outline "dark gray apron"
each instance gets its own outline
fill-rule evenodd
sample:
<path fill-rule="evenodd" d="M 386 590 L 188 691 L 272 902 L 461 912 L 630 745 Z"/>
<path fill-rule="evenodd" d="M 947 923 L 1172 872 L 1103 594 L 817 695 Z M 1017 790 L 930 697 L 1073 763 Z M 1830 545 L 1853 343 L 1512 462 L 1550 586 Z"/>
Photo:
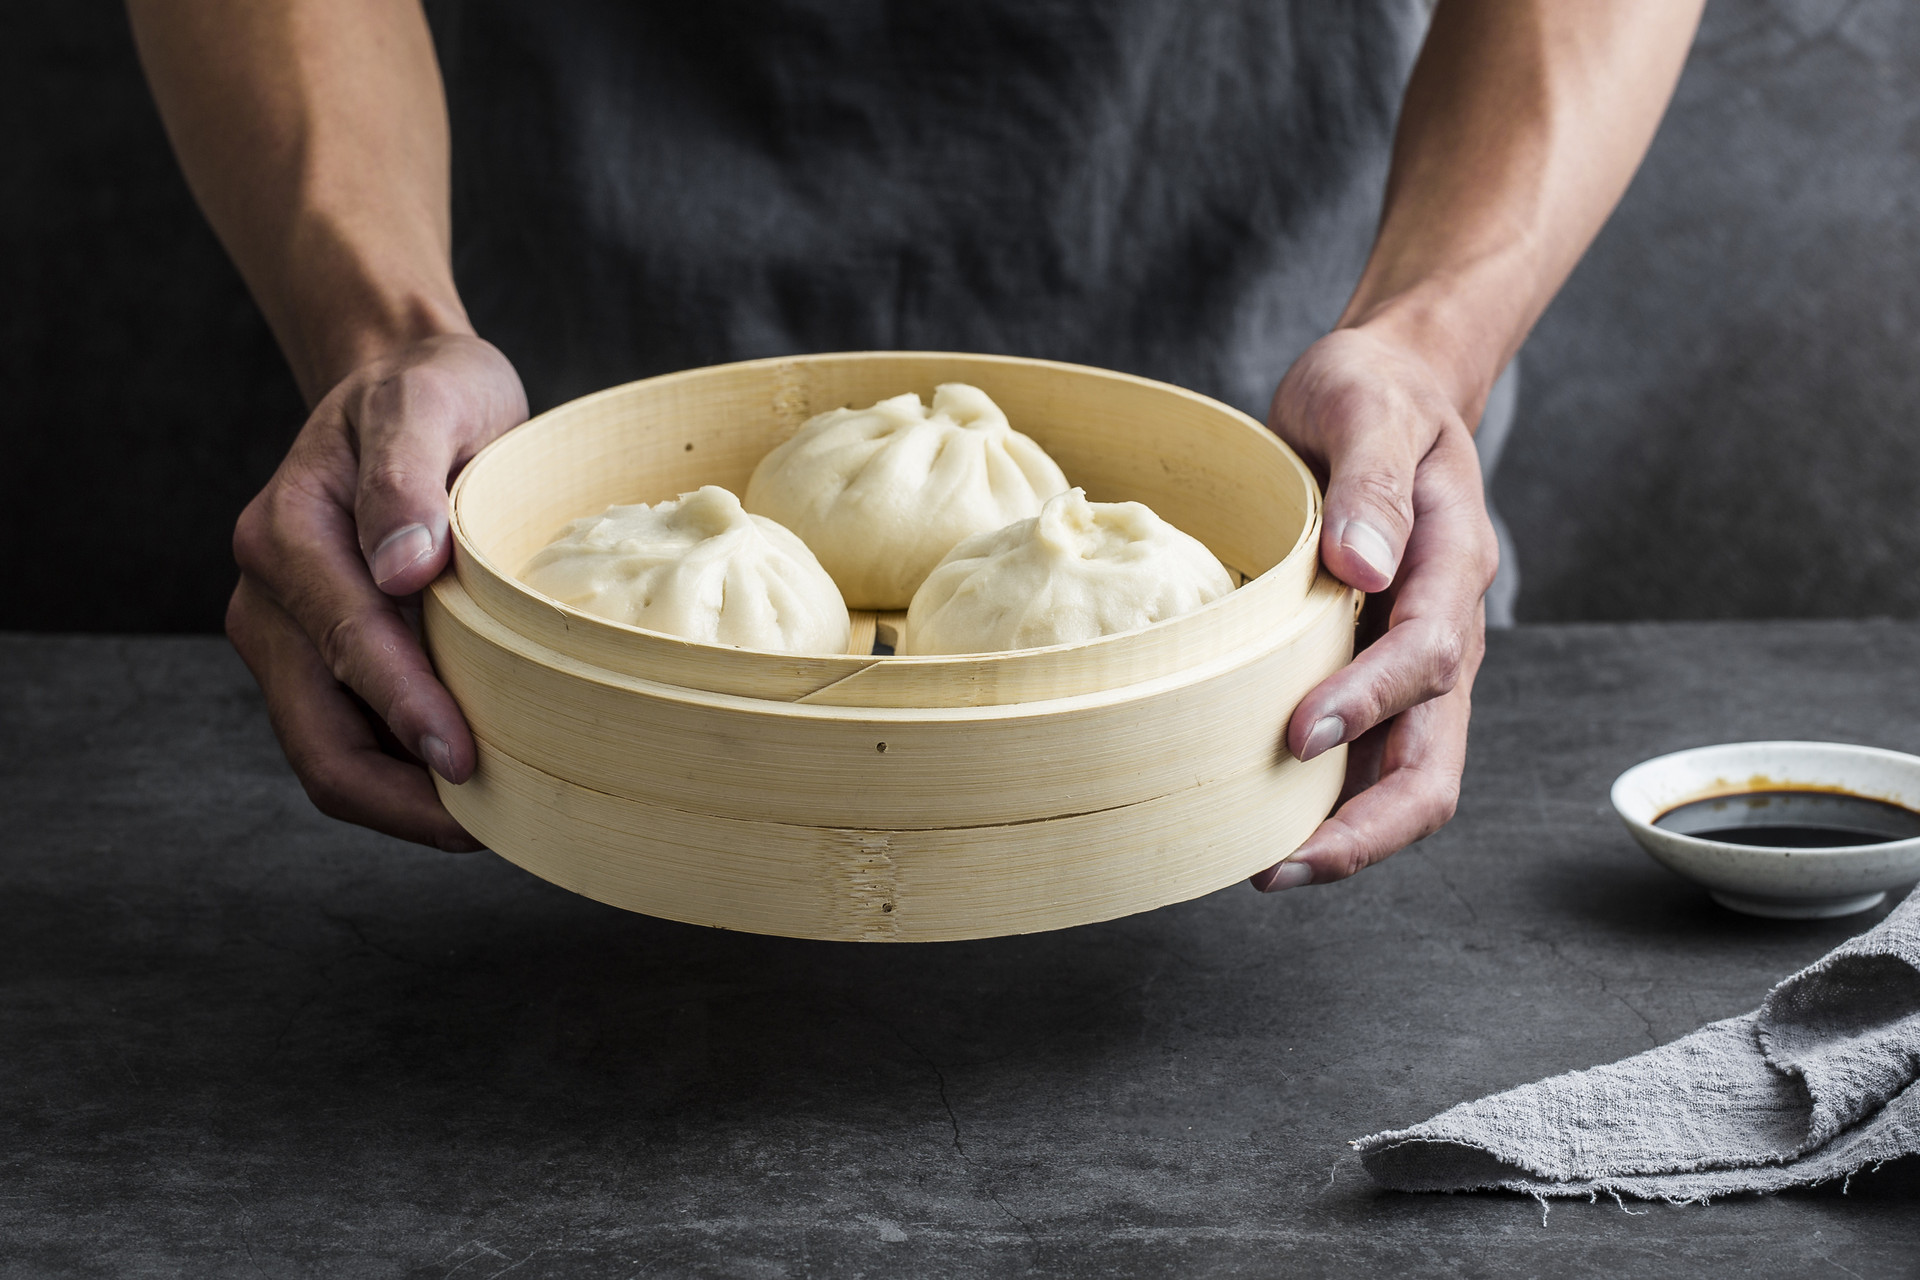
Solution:
<path fill-rule="evenodd" d="M 1260 416 L 1287 364 L 1337 317 L 1374 233 L 1397 102 L 1426 22 L 1419 0 L 718 0 L 655 4 L 602 0 L 452 0 L 430 8 L 448 84 L 455 137 L 457 275 L 477 325 L 517 363 L 536 408 L 622 379 L 725 360 L 828 349 L 929 348 L 1002 352 L 1086 362 L 1168 380 L 1220 397 Z"/>
<path fill-rule="evenodd" d="M 1358 275 L 1375 228 L 1398 102 L 1427 21 L 1421 0 L 723 0 L 652 4 L 602 0 L 448 0 L 428 7 L 448 84 L 454 141 L 456 272 L 475 324 L 516 363 L 536 410 L 612 383 L 700 364 L 807 351 L 884 348 L 956 349 L 1046 357 L 1121 369 L 1204 391 L 1263 418 L 1277 379 L 1336 318 Z"/>

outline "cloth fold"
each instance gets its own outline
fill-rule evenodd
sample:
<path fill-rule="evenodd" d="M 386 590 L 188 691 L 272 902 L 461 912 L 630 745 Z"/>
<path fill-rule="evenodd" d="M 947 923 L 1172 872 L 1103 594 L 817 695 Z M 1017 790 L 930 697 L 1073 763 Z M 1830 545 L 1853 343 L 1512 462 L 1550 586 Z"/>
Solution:
<path fill-rule="evenodd" d="M 1354 1143 L 1370 1176 L 1388 1188 L 1411 1191 L 1509 1189 L 1539 1196 L 1589 1196 L 1600 1193 L 1683 1202 L 1825 1182 L 1920 1150 L 1920 892 L 1915 892 L 1878 925 L 1775 987 L 1756 1012 L 1708 1025 L 1686 1037 L 1617 1063 L 1555 1077 L 1461 1105 L 1413 1128 L 1371 1135 Z"/>

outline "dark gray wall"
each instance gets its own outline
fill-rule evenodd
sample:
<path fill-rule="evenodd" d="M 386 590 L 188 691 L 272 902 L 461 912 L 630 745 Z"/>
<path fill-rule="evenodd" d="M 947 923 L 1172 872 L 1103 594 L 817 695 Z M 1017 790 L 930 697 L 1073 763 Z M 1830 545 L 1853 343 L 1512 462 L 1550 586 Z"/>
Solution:
<path fill-rule="evenodd" d="M 142 81 L 121 7 L 101 0 L 18 0 L 0 7 L 0 133 L 9 143 L 0 175 L 0 427 L 7 448 L 0 470 L 0 545 L 6 548 L 0 629 L 205 631 L 218 628 L 234 575 L 229 548 L 232 521 L 275 466 L 304 413 L 269 334 L 182 183 Z"/>
<path fill-rule="evenodd" d="M 1914 501 L 1920 463 L 1920 101 L 1920 26 L 1896 0 L 1715 0 L 1673 110 L 1638 181 L 1524 354 L 1520 419 L 1494 488 L 1522 546 L 1522 619 L 1920 614 L 1920 528 Z M 216 628 L 232 574 L 226 545 L 232 518 L 273 467 L 302 408 L 269 337 L 180 182 L 142 85 L 119 6 L 96 0 L 18 0 L 0 9 L 0 123 L 12 145 L 0 181 L 0 403 L 9 448 L 0 487 L 10 589 L 0 592 L 0 629 L 196 630 Z"/>
<path fill-rule="evenodd" d="M 1920 20 L 1908 0 L 1715 0 L 1662 132 L 1620 209 L 1539 327 L 1523 356 L 1519 418 L 1493 490 L 1522 550 L 1521 620 L 1871 615 L 1920 616 L 1920 133 Z"/>

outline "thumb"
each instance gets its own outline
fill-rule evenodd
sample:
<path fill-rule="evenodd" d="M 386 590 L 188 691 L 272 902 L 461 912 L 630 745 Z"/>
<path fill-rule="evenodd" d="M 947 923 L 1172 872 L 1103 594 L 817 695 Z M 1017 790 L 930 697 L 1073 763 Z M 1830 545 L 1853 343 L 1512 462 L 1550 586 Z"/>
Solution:
<path fill-rule="evenodd" d="M 404 596 L 420 590 L 445 568 L 450 554 L 448 489 L 452 475 L 478 448 L 525 417 L 524 397 L 510 367 L 490 346 L 474 352 L 461 348 L 428 350 L 421 361 L 391 371 L 364 386 L 352 414 L 360 461 L 355 507 L 358 540 L 373 580 L 387 595 Z"/>
<path fill-rule="evenodd" d="M 387 594 L 400 597 L 420 590 L 444 569 L 449 553 L 448 482 L 460 444 L 452 406 L 412 369 L 382 379 L 365 397 L 356 424 L 361 454 L 354 514 L 359 542 L 373 580 Z"/>
<path fill-rule="evenodd" d="M 1393 582 L 1413 526 L 1413 489 L 1418 460 L 1407 447 L 1406 435 L 1399 431 L 1351 430 L 1330 432 L 1325 455 L 1328 477 L 1321 545 L 1322 561 L 1334 575 L 1351 586 L 1370 593 L 1383 590 Z"/>

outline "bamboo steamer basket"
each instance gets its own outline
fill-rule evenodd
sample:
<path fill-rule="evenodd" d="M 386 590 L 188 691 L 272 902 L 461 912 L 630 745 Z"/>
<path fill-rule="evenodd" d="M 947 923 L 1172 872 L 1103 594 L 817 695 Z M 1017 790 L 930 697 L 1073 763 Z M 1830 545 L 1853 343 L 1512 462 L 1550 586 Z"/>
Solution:
<path fill-rule="evenodd" d="M 945 353 L 865 352 L 761 360 L 693 370 L 619 386 L 555 408 L 496 441 L 467 465 L 452 491 L 453 567 L 424 593 L 425 640 L 438 672 L 466 715 L 479 745 L 479 768 L 464 786 L 434 780 L 452 815 L 503 857 L 565 888 L 628 910 L 715 927 L 830 940 L 932 941 L 1026 933 L 1107 919 L 1206 894 L 1265 868 L 1297 847 L 1332 807 L 1344 777 L 1344 748 L 1303 764 L 1285 751 L 1284 728 L 1301 695 L 1351 658 L 1359 594 L 1319 570 L 1320 491 L 1302 461 L 1252 418 L 1187 390 L 1103 370 L 1020 358 Z M 656 502 L 710 483 L 743 493 L 754 465 L 814 414 L 952 382 L 979 385 L 1097 501 L 1138 500 L 1209 546 L 1244 586 L 1196 612 L 1129 634 L 1040 650 L 938 657 L 874 656 L 872 641 L 896 636 L 900 615 L 855 614 L 853 653 L 784 655 L 695 643 L 582 614 L 524 587 L 514 575 L 567 521 L 617 503 Z"/>

